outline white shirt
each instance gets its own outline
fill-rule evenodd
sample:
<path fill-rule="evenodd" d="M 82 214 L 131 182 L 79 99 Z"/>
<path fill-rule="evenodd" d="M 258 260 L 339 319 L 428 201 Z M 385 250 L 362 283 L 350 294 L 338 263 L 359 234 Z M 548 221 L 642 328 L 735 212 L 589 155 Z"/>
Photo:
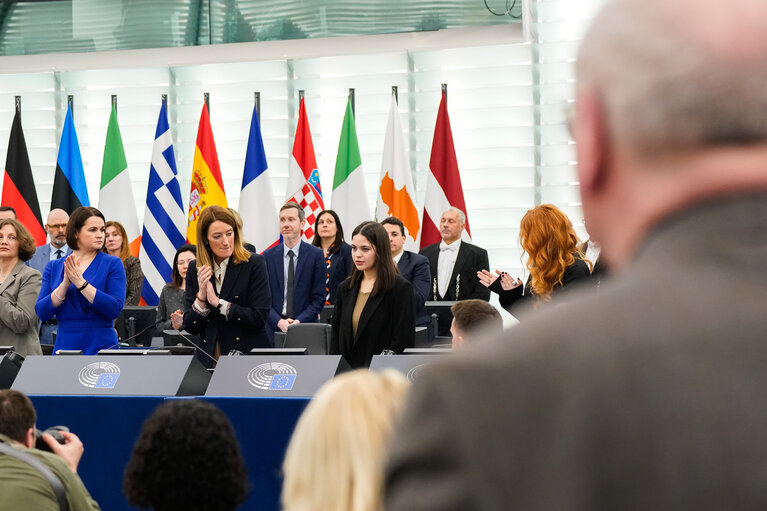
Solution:
<path fill-rule="evenodd" d="M 438 267 L 437 278 L 438 290 L 440 297 L 444 297 L 447 293 L 448 287 L 450 282 L 454 267 L 461 244 L 461 238 L 448 245 L 444 240 L 440 243 L 440 251 L 438 259 Z"/>
<path fill-rule="evenodd" d="M 68 246 L 65 244 L 60 248 L 54 246 L 54 245 L 50 244 L 51 248 L 51 250 L 49 256 L 49 260 L 55 260 L 61 258 L 66 257 L 68 249 Z M 61 250 L 61 257 L 58 257 L 56 252 L 57 250 Z"/>
<path fill-rule="evenodd" d="M 404 248 L 398 255 L 393 257 L 393 260 L 395 264 L 395 266 L 398 265 L 399 261 L 401 260 L 402 256 L 404 253 L 404 251 L 405 253 Z"/>
<path fill-rule="evenodd" d="M 221 289 L 223 281 L 225 277 L 226 272 L 230 258 L 225 258 L 218 266 L 213 260 L 213 273 L 215 281 L 216 287 L 216 291 L 220 294 Z"/>
<path fill-rule="evenodd" d="M 288 255 L 288 251 L 292 250 L 294 254 L 293 260 L 294 264 L 294 272 L 297 267 L 297 262 L 298 258 L 299 250 L 301 244 L 300 239 L 294 248 L 290 248 L 285 244 L 283 242 L 284 278 L 283 301 L 282 315 L 286 315 L 287 295 L 287 289 L 288 275 L 289 263 L 290 259 Z M 295 281 L 294 284 L 295 287 Z"/>
<path fill-rule="evenodd" d="M 590 240 L 588 240 L 586 245 L 586 249 L 585 258 L 592 263 L 592 271 L 598 260 L 601 250 L 601 246 L 595 243 Z"/>

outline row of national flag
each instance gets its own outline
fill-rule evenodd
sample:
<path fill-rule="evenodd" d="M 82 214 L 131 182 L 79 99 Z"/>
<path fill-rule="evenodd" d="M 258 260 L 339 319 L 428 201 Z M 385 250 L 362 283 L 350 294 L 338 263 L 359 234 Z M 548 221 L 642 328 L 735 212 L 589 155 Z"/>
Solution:
<path fill-rule="evenodd" d="M 117 119 L 117 110 L 113 103 L 107 130 L 98 205 L 106 218 L 120 221 L 126 229 L 131 253 L 140 258 L 145 278 L 141 303 L 157 304 L 161 288 L 171 279 L 174 251 L 186 242 L 196 243 L 196 225 L 200 212 L 209 205 L 228 206 L 207 106 L 203 105 L 197 135 L 188 208 L 184 211 L 170 129 L 165 104 L 161 106 L 152 153 L 143 228 L 139 227 L 127 162 Z M 416 204 L 412 174 L 395 96 L 391 100 L 385 137 L 375 216 L 378 221 L 388 216 L 397 216 L 406 226 L 407 248 L 412 250 L 440 241 L 438 225 L 441 212 L 452 206 L 466 211 L 447 110 L 446 97 L 443 91 L 435 128 L 423 215 L 421 220 Z M 254 106 L 248 140 L 238 210 L 245 220 L 242 237 L 262 251 L 280 242 L 276 209 L 257 112 Z M 333 207 L 348 230 L 370 217 L 353 109 L 349 99 L 344 114 L 333 182 Z M 12 124 L 0 204 L 14 207 L 21 222 L 27 226 L 38 245 L 47 243 L 18 108 Z M 325 208 L 313 144 L 304 101 L 301 97 L 293 150 L 290 160 L 286 200 L 298 202 L 305 209 L 304 239 L 312 240 L 316 215 Z M 68 106 L 58 154 L 50 209 L 60 208 L 70 213 L 76 207 L 90 205 L 72 113 Z"/>

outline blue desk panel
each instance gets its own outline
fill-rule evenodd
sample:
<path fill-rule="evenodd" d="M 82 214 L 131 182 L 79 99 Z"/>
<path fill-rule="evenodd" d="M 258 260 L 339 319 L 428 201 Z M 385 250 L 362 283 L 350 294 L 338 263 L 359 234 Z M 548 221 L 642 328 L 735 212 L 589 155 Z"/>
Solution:
<path fill-rule="evenodd" d="M 127 504 L 122 493 L 122 479 L 124 470 L 143 423 L 165 399 L 182 399 L 186 398 L 95 396 L 56 396 L 30 395 L 37 411 L 39 428 L 45 428 L 54 425 L 66 425 L 81 438 L 85 446 L 85 452 L 78 469 L 80 476 L 92 495 L 104 510 L 133 510 Z M 218 398 L 203 398 L 221 408 L 232 422 L 248 468 L 251 491 L 248 499 L 240 509 L 251 510 L 278 511 L 281 486 L 281 466 L 287 444 L 298 419 L 309 400 L 294 398 Z"/>

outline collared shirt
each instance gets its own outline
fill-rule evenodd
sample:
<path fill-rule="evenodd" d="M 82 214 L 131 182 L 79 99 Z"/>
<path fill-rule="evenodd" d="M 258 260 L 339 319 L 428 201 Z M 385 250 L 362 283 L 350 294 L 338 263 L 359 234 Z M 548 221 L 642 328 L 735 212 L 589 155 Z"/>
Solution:
<path fill-rule="evenodd" d="M 219 265 L 214 260 L 212 265 L 213 273 L 216 285 L 216 291 L 220 294 L 222 284 L 225 277 L 226 272 L 230 258 L 226 257 Z"/>
<path fill-rule="evenodd" d="M 446 295 L 457 257 L 461 244 L 461 238 L 448 245 L 444 241 L 440 242 L 440 251 L 438 261 L 438 270 L 437 280 L 439 296 L 443 297 Z"/>
<path fill-rule="evenodd" d="M 594 266 L 595 266 L 600 254 L 601 250 L 601 246 L 588 239 L 586 247 L 585 259 L 591 262 L 592 266 L 592 272 Z"/>
<path fill-rule="evenodd" d="M 56 247 L 52 244 L 50 244 L 51 248 L 51 250 L 49 256 L 49 260 L 54 260 L 65 257 L 67 254 L 68 249 L 69 249 L 67 245 L 65 244 L 60 248 Z M 61 257 L 57 257 L 57 250 L 61 250 Z"/>
<path fill-rule="evenodd" d="M 214 260 L 212 264 L 215 286 L 217 294 L 220 294 L 222 283 L 223 283 L 230 258 L 225 258 L 219 265 Z M 227 318 L 230 310 L 230 302 L 223 299 L 219 299 L 218 311 Z M 203 316 L 207 316 L 209 310 L 206 303 L 201 306 L 196 299 L 191 306 L 197 312 Z"/>
<path fill-rule="evenodd" d="M 283 302 L 282 315 L 286 315 L 287 297 L 287 292 L 288 272 L 290 259 L 288 255 L 288 251 L 292 250 L 294 254 L 293 260 L 294 262 L 294 273 L 297 266 L 298 257 L 301 244 L 300 239 L 294 248 L 290 248 L 285 244 L 283 242 L 284 277 Z"/>
<path fill-rule="evenodd" d="M 402 257 L 405 251 L 404 252 L 404 248 L 398 255 L 393 257 L 393 258 L 395 265 L 399 265 L 398 264 Z"/>

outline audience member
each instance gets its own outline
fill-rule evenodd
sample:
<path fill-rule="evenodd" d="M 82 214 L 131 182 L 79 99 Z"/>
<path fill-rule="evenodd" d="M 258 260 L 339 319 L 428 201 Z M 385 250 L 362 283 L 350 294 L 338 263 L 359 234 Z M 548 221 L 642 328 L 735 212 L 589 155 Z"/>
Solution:
<path fill-rule="evenodd" d="M 161 331 L 170 329 L 180 330 L 183 322 L 184 304 L 184 297 L 186 286 L 186 275 L 190 263 L 196 260 L 196 245 L 186 244 L 178 248 L 174 256 L 171 282 L 165 285 L 160 294 L 157 312 L 157 329 Z"/>
<path fill-rule="evenodd" d="M 541 308 L 500 339 L 420 373 L 393 448 L 388 476 L 387 509 L 393 511 L 508 509 L 591 511 L 601 509 L 666 510 L 765 509 L 767 484 L 760 474 L 767 472 L 767 378 L 765 371 L 767 324 L 767 236 L 767 3 L 762 0 L 668 0 L 650 5 L 644 0 L 608 0 L 585 34 L 575 64 L 577 80 L 573 128 L 583 209 L 589 231 L 614 271 L 598 290 L 588 288 L 551 308 Z"/>
<path fill-rule="evenodd" d="M 595 287 L 600 287 L 602 279 L 606 278 L 608 274 L 607 264 L 601 256 L 601 246 L 590 238 L 578 246 L 578 249 L 584 259 L 590 264 L 591 280 Z"/>
<path fill-rule="evenodd" d="M 341 375 L 324 384 L 302 414 L 289 444 L 283 466 L 284 478 L 282 501 L 284 511 L 370 511 L 382 509 L 382 494 L 383 472 L 393 428 L 399 419 L 409 387 L 407 380 L 402 374 L 390 369 L 381 373 L 359 370 Z"/>
<path fill-rule="evenodd" d="M 55 208 L 50 211 L 44 228 L 50 240 L 50 243 L 39 246 L 32 257 L 25 264 L 39 271 L 42 275 L 48 262 L 68 256 L 72 252 L 66 242 L 66 229 L 69 219 L 69 215 L 62 209 Z M 43 321 L 40 326 L 40 343 L 50 345 L 54 344 L 53 339 L 53 335 L 57 330 L 57 321 L 55 317 L 47 321 Z"/>
<path fill-rule="evenodd" d="M 316 218 L 314 229 L 315 235 L 312 241 L 313 245 L 322 249 L 324 255 L 326 271 L 325 275 L 325 305 L 331 305 L 335 303 L 335 294 L 339 284 L 348 277 L 351 272 L 352 264 L 351 247 L 344 240 L 343 229 L 339 218 L 334 210 L 323 210 Z"/>
<path fill-rule="evenodd" d="M 0 219 L 4 219 L 8 218 L 13 219 L 17 219 L 17 215 L 15 210 L 13 207 L 9 206 L 0 206 Z"/>
<path fill-rule="evenodd" d="M 125 470 L 123 489 L 129 505 L 144 509 L 150 508 L 156 511 L 233 511 L 246 500 L 249 491 L 246 468 L 233 427 L 223 412 L 210 403 L 195 399 L 170 401 L 159 406 L 144 424 Z"/>
<path fill-rule="evenodd" d="M 527 283 L 523 286 L 522 281 L 498 270 L 495 276 L 486 270 L 479 271 L 476 276 L 482 284 L 498 294 L 501 306 L 510 312 L 523 298 L 525 302 L 533 300 L 534 306 L 551 299 L 552 295 L 560 290 L 588 280 L 590 276 L 590 269 L 578 248 L 578 239 L 571 222 L 564 213 L 552 204 L 544 204 L 527 211 L 520 224 L 520 243 L 527 256 L 526 266 L 529 272 Z"/>
<path fill-rule="evenodd" d="M 425 256 L 403 249 L 406 241 L 404 224 L 397 217 L 388 217 L 380 222 L 386 230 L 388 234 L 393 259 L 401 275 L 411 283 L 414 291 L 415 319 L 415 327 L 426 327 L 429 341 L 433 340 L 435 333 L 425 306 L 425 302 L 429 296 L 431 281 L 429 262 Z"/>
<path fill-rule="evenodd" d="M 464 241 L 461 237 L 465 227 L 465 214 L 461 210 L 451 207 L 443 213 L 440 222 L 440 233 L 443 241 L 424 247 L 419 253 L 429 259 L 431 274 L 431 287 L 428 300 L 439 301 L 454 301 L 474 298 L 488 301 L 491 295 L 488 289 L 478 284 L 476 277 L 477 272 L 489 267 L 488 255 L 486 250 Z"/>
<path fill-rule="evenodd" d="M 120 258 L 123 263 L 126 276 L 126 292 L 125 305 L 138 305 L 141 298 L 141 293 L 144 280 L 144 275 L 141 268 L 140 260 L 131 254 L 126 232 L 122 224 L 116 221 L 107 221 L 106 223 L 104 252 Z"/>
<path fill-rule="evenodd" d="M 501 333 L 503 326 L 503 321 L 497 309 L 484 300 L 470 299 L 457 302 L 450 307 L 453 317 L 451 325 L 452 344 L 453 348 L 462 348 L 467 342 L 472 343 L 482 337 L 494 337 Z"/>
<path fill-rule="evenodd" d="M 294 202 L 287 202 L 280 209 L 279 215 L 280 229 L 283 240 L 280 244 L 265 251 L 264 255 L 269 273 L 269 284 L 271 292 L 271 308 L 269 315 L 267 332 L 273 343 L 274 331 L 287 332 L 288 327 L 295 323 L 317 322 L 319 314 L 323 307 L 326 296 L 325 290 L 326 268 L 322 250 L 301 240 L 301 236 L 305 219 L 303 207 Z"/>
<path fill-rule="evenodd" d="M 58 321 L 58 330 L 54 349 L 81 350 L 87 355 L 96 354 L 98 350 L 114 347 L 119 342 L 113 323 L 123 309 L 126 286 L 125 272 L 120 259 L 102 252 L 104 242 L 105 224 L 103 215 L 98 209 L 91 207 L 78 207 L 73 212 L 67 225 L 66 234 L 67 245 L 74 251 L 65 258 L 54 260 L 44 268 L 42 285 L 35 309 L 40 319 L 46 321 L 55 317 Z"/>
<path fill-rule="evenodd" d="M 264 327 L 271 302 L 265 261 L 261 255 L 250 253 L 242 246 L 239 229 L 235 218 L 228 209 L 214 205 L 205 208 L 200 215 L 197 225 L 197 259 L 189 263 L 186 280 L 183 323 L 182 328 L 193 334 L 201 334 L 202 347 L 210 356 L 217 360 L 220 354 L 248 354 L 252 348 L 270 346 Z M 207 365 L 211 358 L 200 358 Z"/>
<path fill-rule="evenodd" d="M 41 286 L 41 276 L 38 271 L 23 264 L 34 254 L 35 248 L 33 237 L 19 221 L 9 218 L 0 219 L 0 338 L 5 345 L 12 345 L 15 351 L 24 356 L 33 355 L 42 355 L 38 334 L 38 318 L 35 312 L 35 305 Z"/>
<path fill-rule="evenodd" d="M 40 464 L 47 469 L 63 489 L 68 511 L 97 511 L 101 508 L 91 497 L 77 473 L 77 467 L 84 451 L 83 444 L 75 434 L 67 431 L 60 432 L 64 439 L 64 443 L 60 444 L 49 434 L 43 434 L 42 439 L 53 452 L 47 452 L 36 449 L 36 414 L 33 404 L 25 394 L 14 390 L 0 390 L 0 441 L 3 445 L 0 454 L 0 510 L 60 510 L 60 504 L 52 485 L 39 469 L 25 459 L 31 459 L 33 463 Z M 12 449 L 11 454 L 6 452 L 6 447 Z"/>
<path fill-rule="evenodd" d="M 399 353 L 414 345 L 415 326 L 412 285 L 398 273 L 393 261 L 387 232 L 380 224 L 373 222 L 364 222 L 354 229 L 352 237 L 352 253 L 355 266 L 350 277 L 339 285 L 332 326 L 331 354 L 341 354 L 353 368 L 369 366 L 373 355 L 385 353 Z"/>

